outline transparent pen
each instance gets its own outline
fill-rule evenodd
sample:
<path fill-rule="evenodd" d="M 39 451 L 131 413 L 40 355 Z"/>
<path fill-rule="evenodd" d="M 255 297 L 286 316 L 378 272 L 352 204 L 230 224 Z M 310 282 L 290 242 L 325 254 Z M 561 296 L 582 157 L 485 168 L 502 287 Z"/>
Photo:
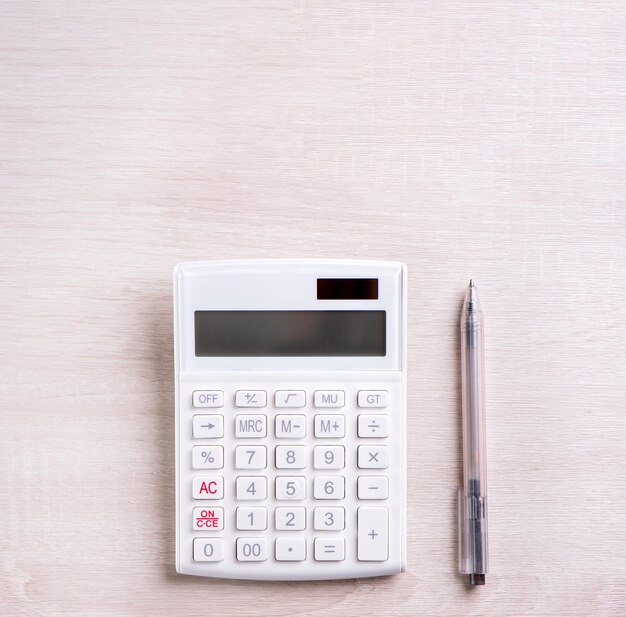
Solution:
<path fill-rule="evenodd" d="M 462 421 L 463 447 L 463 485 L 460 489 L 458 498 L 459 572 L 469 575 L 469 584 L 474 585 L 483 585 L 488 568 L 487 507 L 486 453 L 485 432 L 485 405 L 483 331 L 483 316 L 475 286 L 471 280 L 466 292 L 461 317 Z"/>

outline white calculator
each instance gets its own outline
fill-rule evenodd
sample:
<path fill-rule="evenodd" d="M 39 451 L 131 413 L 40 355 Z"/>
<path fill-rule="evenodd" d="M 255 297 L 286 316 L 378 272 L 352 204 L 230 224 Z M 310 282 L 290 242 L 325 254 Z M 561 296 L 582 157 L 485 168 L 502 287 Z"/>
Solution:
<path fill-rule="evenodd" d="M 406 267 L 396 262 L 332 260 L 256 260 L 183 263 L 174 272 L 175 298 L 176 569 L 179 573 L 222 578 L 285 580 L 337 579 L 387 575 L 405 571 L 405 543 L 406 287 Z"/>

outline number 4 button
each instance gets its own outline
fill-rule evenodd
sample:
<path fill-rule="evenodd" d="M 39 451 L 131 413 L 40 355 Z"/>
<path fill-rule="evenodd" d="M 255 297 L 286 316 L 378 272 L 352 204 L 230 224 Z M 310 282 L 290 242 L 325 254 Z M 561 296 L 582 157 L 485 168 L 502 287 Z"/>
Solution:
<path fill-rule="evenodd" d="M 242 476 L 237 478 L 236 483 L 236 495 L 238 500 L 264 500 L 267 496 L 267 482 L 265 477 L 248 477 Z"/>

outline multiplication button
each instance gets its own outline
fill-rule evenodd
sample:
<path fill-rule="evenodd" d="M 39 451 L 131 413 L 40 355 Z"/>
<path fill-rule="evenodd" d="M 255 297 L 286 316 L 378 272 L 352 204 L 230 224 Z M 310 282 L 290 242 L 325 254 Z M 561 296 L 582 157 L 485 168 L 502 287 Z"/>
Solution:
<path fill-rule="evenodd" d="M 385 446 L 378 446 L 362 445 L 358 447 L 358 467 L 362 469 L 384 469 L 388 467 L 388 448 Z"/>

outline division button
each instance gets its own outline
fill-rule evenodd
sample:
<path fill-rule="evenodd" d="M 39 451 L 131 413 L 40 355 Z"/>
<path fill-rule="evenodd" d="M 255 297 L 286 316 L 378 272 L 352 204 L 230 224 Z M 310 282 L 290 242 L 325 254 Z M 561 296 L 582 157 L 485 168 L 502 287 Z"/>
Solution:
<path fill-rule="evenodd" d="M 378 415 L 362 414 L 358 416 L 358 436 L 364 438 L 384 438 L 388 436 L 388 418 L 384 415 Z"/>

